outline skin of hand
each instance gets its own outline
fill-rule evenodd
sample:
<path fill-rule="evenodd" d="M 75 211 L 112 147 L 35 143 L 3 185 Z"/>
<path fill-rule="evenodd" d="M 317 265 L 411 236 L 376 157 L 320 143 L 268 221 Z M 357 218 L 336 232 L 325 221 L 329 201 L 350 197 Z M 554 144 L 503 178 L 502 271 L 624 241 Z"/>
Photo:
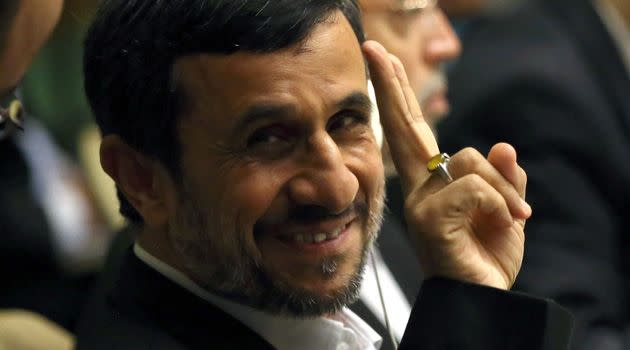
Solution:
<path fill-rule="evenodd" d="M 402 185 L 405 199 L 405 213 L 409 232 L 416 244 L 416 249 L 426 278 L 439 276 L 506 290 L 511 288 L 520 269 L 523 257 L 525 236 L 524 232 L 525 222 L 531 215 L 531 207 L 524 201 L 527 178 L 525 172 L 517 163 L 516 152 L 512 146 L 502 143 L 494 146 L 486 157 L 470 147 L 452 155 L 448 168 L 454 180 L 449 185 L 436 174 L 429 173 L 426 166 L 431 157 L 440 153 L 435 137 L 424 119 L 400 61 L 376 41 L 368 41 L 362 45 L 376 92 L 381 121 Z"/>

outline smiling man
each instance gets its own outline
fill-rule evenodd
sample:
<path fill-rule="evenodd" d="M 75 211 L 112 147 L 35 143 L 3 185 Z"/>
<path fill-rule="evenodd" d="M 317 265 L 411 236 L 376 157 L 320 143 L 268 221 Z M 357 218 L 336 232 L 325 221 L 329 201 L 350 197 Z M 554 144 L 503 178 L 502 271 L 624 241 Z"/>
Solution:
<path fill-rule="evenodd" d="M 428 278 L 400 348 L 506 348 L 530 349 L 567 343 L 568 319 L 553 303 L 507 292 L 518 272 L 523 251 L 524 223 L 532 211 L 523 200 L 526 178 L 510 145 L 500 144 L 486 158 L 470 148 L 452 156 L 449 166 L 453 183 L 431 175 L 425 164 L 440 151 L 423 117 L 400 62 L 376 42 L 364 43 L 357 4 L 352 1 L 221 1 L 195 0 L 147 1 L 105 0 L 86 41 L 85 68 L 87 93 L 104 136 L 101 148 L 101 163 L 120 190 L 121 210 L 141 231 L 122 265 L 118 280 L 91 312 L 97 313 L 78 335 L 78 349 L 234 349 L 378 349 L 383 339 L 345 307 L 358 298 L 361 272 L 378 231 L 383 211 L 384 173 L 379 147 L 372 132 L 364 55 L 368 60 L 384 126 L 402 181 L 408 205 L 408 223 Z M 467 315 L 475 315 L 476 326 L 471 326 Z M 503 314 L 506 309 L 521 310 L 513 315 Z"/>

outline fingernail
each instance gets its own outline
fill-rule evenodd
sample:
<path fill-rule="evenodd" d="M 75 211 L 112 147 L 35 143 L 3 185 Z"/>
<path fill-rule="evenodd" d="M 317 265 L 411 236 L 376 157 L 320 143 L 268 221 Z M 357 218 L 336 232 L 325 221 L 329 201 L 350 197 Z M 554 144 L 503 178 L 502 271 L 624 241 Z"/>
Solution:
<path fill-rule="evenodd" d="M 532 212 L 532 209 L 530 205 L 523 199 L 521 199 L 521 206 L 526 214 L 526 215 L 530 216 Z"/>

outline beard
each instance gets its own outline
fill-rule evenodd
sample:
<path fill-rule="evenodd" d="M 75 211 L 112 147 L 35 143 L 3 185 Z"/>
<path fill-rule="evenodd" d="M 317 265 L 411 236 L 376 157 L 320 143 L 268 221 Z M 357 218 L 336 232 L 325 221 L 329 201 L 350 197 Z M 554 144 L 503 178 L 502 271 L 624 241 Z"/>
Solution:
<path fill-rule="evenodd" d="M 354 205 L 354 209 L 362 223 L 362 244 L 360 256 L 344 286 L 330 294 L 322 295 L 298 286 L 289 278 L 283 278 L 266 269 L 260 253 L 253 242 L 246 241 L 249 233 L 235 230 L 238 226 L 236 220 L 232 220 L 205 205 L 195 195 L 185 180 L 180 190 L 180 203 L 175 222 L 169 228 L 168 235 L 175 252 L 186 269 L 185 273 L 203 288 L 225 298 L 266 312 L 294 317 L 314 317 L 336 312 L 345 306 L 354 303 L 359 297 L 363 273 L 368 254 L 377 236 L 382 223 L 385 193 L 384 180 L 374 198 L 369 199 L 368 203 Z M 337 267 L 348 262 L 349 257 L 346 253 L 321 259 L 319 268 L 323 280 L 331 279 L 338 274 Z"/>

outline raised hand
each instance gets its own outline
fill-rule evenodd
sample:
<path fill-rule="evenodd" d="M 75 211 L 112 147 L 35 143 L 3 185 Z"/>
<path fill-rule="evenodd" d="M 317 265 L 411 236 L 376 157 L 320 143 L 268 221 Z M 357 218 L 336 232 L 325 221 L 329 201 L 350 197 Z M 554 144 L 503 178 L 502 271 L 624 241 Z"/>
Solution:
<path fill-rule="evenodd" d="M 378 106 L 385 135 L 402 184 L 405 198 L 405 215 L 410 233 L 416 242 L 417 251 L 426 277 L 441 276 L 508 290 L 514 283 L 522 262 L 524 246 L 524 231 L 525 221 L 531 214 L 531 209 L 525 201 L 526 174 L 516 161 L 516 152 L 509 144 L 496 144 L 486 158 L 474 149 L 465 149 L 452 156 L 448 168 L 454 181 L 448 184 L 440 177 L 430 173 L 426 166 L 428 161 L 439 152 L 436 140 L 420 109 L 400 61 L 373 40 L 363 44 L 364 53 L 368 60 L 372 81 L 376 91 Z"/>

